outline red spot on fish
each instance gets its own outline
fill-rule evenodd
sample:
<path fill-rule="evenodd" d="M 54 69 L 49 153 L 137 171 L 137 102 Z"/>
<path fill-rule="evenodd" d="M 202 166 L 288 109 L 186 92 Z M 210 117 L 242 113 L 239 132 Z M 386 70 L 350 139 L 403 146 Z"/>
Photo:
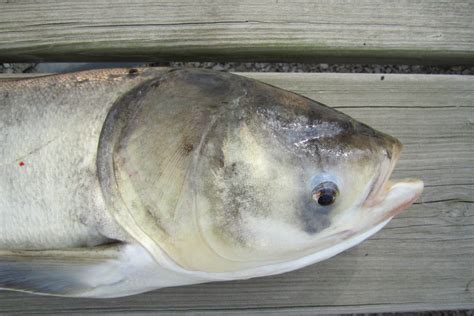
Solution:
<path fill-rule="evenodd" d="M 22 160 L 20 163 L 19 161 L 19 166 L 21 167 L 25 166 L 25 164 Z"/>

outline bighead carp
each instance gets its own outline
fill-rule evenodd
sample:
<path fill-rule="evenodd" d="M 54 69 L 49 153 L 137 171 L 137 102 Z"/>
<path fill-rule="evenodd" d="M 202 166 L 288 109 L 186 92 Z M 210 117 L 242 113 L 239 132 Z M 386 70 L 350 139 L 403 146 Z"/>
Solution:
<path fill-rule="evenodd" d="M 378 231 L 395 215 L 412 204 L 422 192 L 423 182 L 411 179 L 397 181 L 389 179 L 403 147 L 399 141 L 318 102 L 255 80 L 227 73 L 202 70 L 161 69 L 99 70 L 0 82 L 0 288 L 41 294 L 82 297 L 120 297 L 164 287 L 223 280 L 242 279 L 291 271 L 331 257 L 361 242 Z"/>

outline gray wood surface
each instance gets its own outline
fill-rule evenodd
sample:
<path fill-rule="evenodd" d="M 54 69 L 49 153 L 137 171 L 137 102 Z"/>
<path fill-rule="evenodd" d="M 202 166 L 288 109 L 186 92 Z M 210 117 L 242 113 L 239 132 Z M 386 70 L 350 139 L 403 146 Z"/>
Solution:
<path fill-rule="evenodd" d="M 247 75 L 305 95 L 337 108 L 359 120 L 399 138 L 406 145 L 393 177 L 421 177 L 427 186 L 419 202 L 397 217 L 383 230 L 360 245 L 333 258 L 301 270 L 277 276 L 233 282 L 216 283 L 165 289 L 131 297 L 104 300 L 51 298 L 11 292 L 0 292 L 0 314 L 40 313 L 51 314 L 70 312 L 87 313 L 140 313 L 183 311 L 196 313 L 239 314 L 243 312 L 288 314 L 401 311 L 474 308 L 474 144 L 473 137 L 474 109 L 474 76 L 399 75 L 299 74 L 255 73 Z"/>
<path fill-rule="evenodd" d="M 79 1 L 57 0 L 0 0 L 0 61 L 54 61 L 157 60 L 298 61 L 311 61 L 332 60 L 350 62 L 358 61 L 376 63 L 399 62 L 474 63 L 474 0 L 427 0 L 421 1 L 363 0 L 359 1 L 333 0 L 320 1 L 304 0 L 241 0 L 237 1 L 217 0 L 107 0 L 103 1 L 89 0 Z"/>

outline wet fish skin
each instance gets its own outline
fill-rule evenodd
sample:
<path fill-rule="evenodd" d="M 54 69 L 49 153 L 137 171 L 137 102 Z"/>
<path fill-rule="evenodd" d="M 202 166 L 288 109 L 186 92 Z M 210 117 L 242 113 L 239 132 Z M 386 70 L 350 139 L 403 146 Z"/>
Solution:
<path fill-rule="evenodd" d="M 0 85 L 0 140 L 1 174 L 0 185 L 2 189 L 1 205 L 2 221 L 0 240 L 0 249 L 40 249 L 93 246 L 108 240 L 99 232 L 101 228 L 91 227 L 98 222 L 114 226 L 107 217 L 103 203 L 97 178 L 96 161 L 98 137 L 108 110 L 113 105 L 115 99 L 132 87 L 148 79 L 146 72 L 139 76 L 130 76 L 127 69 L 117 70 L 94 71 L 22 80 L 3 81 Z M 31 233 L 30 229 L 40 227 L 44 230 L 41 237 Z"/>
<path fill-rule="evenodd" d="M 413 180 L 389 183 L 388 179 L 401 151 L 400 142 L 317 102 L 254 80 L 230 74 L 203 70 L 147 69 L 130 70 L 117 69 L 86 72 L 0 83 L 0 124 L 4 146 L 0 150 L 0 211 L 3 219 L 0 225 L 0 288 L 54 295 L 96 297 L 117 297 L 169 286 L 246 278 L 290 271 L 330 257 L 362 241 L 380 229 L 402 208 L 408 207 L 421 192 L 422 182 Z M 327 208 L 312 199 L 314 187 L 327 182 L 334 184 L 338 191 L 336 202 Z"/>

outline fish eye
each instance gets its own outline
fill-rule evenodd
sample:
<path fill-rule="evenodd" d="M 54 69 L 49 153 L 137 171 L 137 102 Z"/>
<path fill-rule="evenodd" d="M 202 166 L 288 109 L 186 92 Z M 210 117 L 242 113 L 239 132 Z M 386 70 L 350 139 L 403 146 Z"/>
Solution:
<path fill-rule="evenodd" d="M 324 206 L 328 206 L 334 203 L 339 192 L 336 184 L 332 182 L 327 181 L 321 183 L 314 188 L 312 192 L 312 197 L 319 205 Z"/>

